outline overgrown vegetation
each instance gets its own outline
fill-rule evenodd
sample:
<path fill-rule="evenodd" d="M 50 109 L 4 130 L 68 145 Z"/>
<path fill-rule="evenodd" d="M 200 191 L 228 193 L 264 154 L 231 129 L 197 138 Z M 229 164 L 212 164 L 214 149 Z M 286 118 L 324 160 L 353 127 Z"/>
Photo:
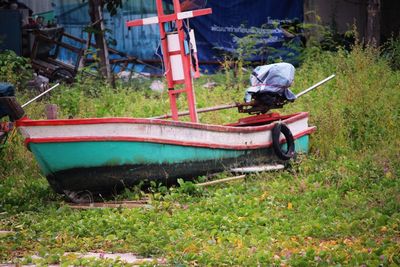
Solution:
<path fill-rule="evenodd" d="M 0 54 L 0 81 L 5 81 L 9 82 L 13 84 L 18 88 L 22 88 L 25 84 L 32 76 L 31 67 L 28 59 L 18 56 L 13 51 L 7 50 Z"/>
<path fill-rule="evenodd" d="M 400 35 L 399 37 L 398 35 L 396 39 L 393 35 L 383 46 L 382 52 L 382 56 L 387 59 L 389 63 L 394 70 L 400 70 Z"/>
<path fill-rule="evenodd" d="M 377 50 L 356 45 L 352 51 L 324 52 L 316 50 L 309 54 L 297 72 L 293 90 L 297 92 L 333 73 L 337 75 L 336 79 L 286 107 L 282 112 L 310 111 L 311 124 L 318 126 L 318 131 L 312 135 L 310 156 L 300 158 L 285 171 L 248 176 L 245 182 L 222 185 L 200 190 L 191 183 L 181 183 L 181 187 L 168 189 L 155 184 L 149 196 L 151 201 L 149 208 L 137 209 L 104 209 L 77 211 L 66 206 L 62 198 L 51 191 L 31 155 L 23 146 L 21 139 L 17 134 L 0 156 L 0 230 L 10 230 L 16 233 L 0 237 L 0 262 L 34 261 L 29 256 L 40 255 L 43 259 L 35 261 L 43 265 L 60 262 L 64 265 L 107 266 L 113 263 L 102 261 L 85 261 L 63 256 L 64 252 L 87 251 L 132 252 L 145 256 L 165 257 L 169 265 L 254 266 L 280 265 L 307 266 L 311 265 L 386 266 L 400 266 L 400 126 L 399 122 L 400 112 L 400 73 L 390 68 L 389 62 Z M 48 98 L 29 107 L 26 112 L 33 118 L 42 118 L 44 103 L 59 104 L 61 117 L 88 117 L 121 116 L 150 117 L 168 112 L 167 94 L 148 91 L 148 81 L 137 83 L 133 89 L 120 85 L 113 89 L 86 78 L 73 86 L 59 88 Z M 198 107 L 202 107 L 238 101 L 243 97 L 244 90 L 226 86 L 226 75 L 203 77 L 196 85 Z M 201 115 L 201 122 L 224 123 L 240 118 L 234 109 Z M 134 199 L 145 194 L 136 188 L 125 190 L 124 198 Z M 220 84 L 212 89 L 205 89 L 200 86 L 210 80 L 215 80 Z M 31 95 L 20 90 L 19 95 L 21 103 Z M 186 106 L 183 95 L 179 100 L 182 107 Z"/>

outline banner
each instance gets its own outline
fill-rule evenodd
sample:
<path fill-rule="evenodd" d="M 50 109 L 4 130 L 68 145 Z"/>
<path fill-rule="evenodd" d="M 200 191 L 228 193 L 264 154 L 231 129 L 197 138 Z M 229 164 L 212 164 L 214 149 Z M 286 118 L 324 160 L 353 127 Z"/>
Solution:
<path fill-rule="evenodd" d="M 299 54 L 295 47 L 301 45 L 301 37 L 290 34 L 284 30 L 285 26 L 292 25 L 303 21 L 303 0 L 234 0 L 227 1 L 215 0 L 209 0 L 205 6 L 214 9 L 211 15 L 195 18 L 190 21 L 191 25 L 195 30 L 199 59 L 202 62 L 214 62 L 222 60 L 221 55 L 226 54 L 234 56 L 238 53 L 237 48 L 241 38 L 245 36 L 253 36 L 258 41 L 252 49 L 257 50 L 252 56 L 251 60 L 268 62 L 279 58 L 290 61 L 296 61 L 296 54 Z"/>
<path fill-rule="evenodd" d="M 250 48 L 258 52 L 249 59 L 268 64 L 280 58 L 295 65 L 298 53 L 294 47 L 301 43 L 299 36 L 288 36 L 283 29 L 285 25 L 295 22 L 303 22 L 303 0 L 181 0 L 182 7 L 186 10 L 190 10 L 202 8 L 213 8 L 212 14 L 195 18 L 189 20 L 190 26 L 195 31 L 199 60 L 203 68 L 211 63 L 218 63 L 224 59 L 224 54 L 235 56 L 237 52 L 238 44 L 244 36 L 258 36 L 258 43 Z M 161 60 L 159 28 L 158 24 L 135 27 L 128 29 L 124 23 L 127 21 L 157 16 L 155 0 L 138 1 L 134 0 L 123 1 L 122 9 L 118 10 L 117 14 L 111 17 L 105 9 L 104 14 L 104 23 L 109 32 L 107 36 L 115 41 L 113 48 L 144 60 Z M 59 25 L 63 26 L 66 32 L 84 39 L 88 36 L 84 31 L 85 27 L 90 23 L 88 13 L 87 1 L 77 0 L 57 0 L 54 11 Z M 173 12 L 172 0 L 165 0 L 165 6 L 166 12 Z M 62 54 L 62 59 L 68 62 L 70 59 L 68 54 Z M 71 42 L 76 46 L 81 45 Z"/>

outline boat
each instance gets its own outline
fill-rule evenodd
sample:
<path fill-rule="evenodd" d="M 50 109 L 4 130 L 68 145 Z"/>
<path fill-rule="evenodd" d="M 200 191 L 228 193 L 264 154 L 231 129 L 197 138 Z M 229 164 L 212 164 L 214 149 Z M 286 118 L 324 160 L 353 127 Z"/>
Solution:
<path fill-rule="evenodd" d="M 58 193 L 67 195 L 71 200 L 78 202 L 80 192 L 88 192 L 92 195 L 108 195 L 139 184 L 155 182 L 170 185 L 176 183 L 179 178 L 188 179 L 219 172 L 274 163 L 285 163 L 299 153 L 307 153 L 309 148 L 309 137 L 317 128 L 308 124 L 309 114 L 305 112 L 283 115 L 269 110 L 280 108 L 288 102 L 282 95 L 275 92 L 261 93 L 259 99 L 255 98 L 247 103 L 238 103 L 221 107 L 197 110 L 192 80 L 198 70 L 194 33 L 183 21 L 196 16 L 210 14 L 212 9 L 202 9 L 190 11 L 181 10 L 180 0 L 173 0 L 175 13 L 164 14 L 162 0 L 156 0 L 158 17 L 148 18 L 127 22 L 128 27 L 139 26 L 154 23 L 159 24 L 163 54 L 170 102 L 171 114 L 152 118 L 101 118 L 32 120 L 25 116 L 23 110 L 11 99 L 3 99 L 9 105 L 10 115 L 24 138 L 27 148 L 31 151 L 52 188 Z M 237 107 L 239 112 L 250 114 L 236 122 L 224 125 L 207 124 L 199 122 L 197 113 Z M 187 94 L 188 112 L 178 112 L 176 103 L 178 94 Z M 333 75 L 295 96 L 303 95 L 332 78 Z M 253 88 L 247 92 L 256 95 L 257 84 L 252 84 Z M 179 121 L 182 115 L 190 115 L 190 121 Z M 53 89 L 57 84 L 27 103 L 23 107 L 43 94 Z M 171 29 L 171 23 L 177 27 Z"/>
<path fill-rule="evenodd" d="M 49 120 L 32 120 L 25 118 L 17 121 L 17 126 L 25 139 L 25 144 L 33 154 L 52 188 L 59 193 L 82 191 L 89 191 L 95 194 L 108 194 L 144 182 L 156 181 L 166 185 L 176 183 L 178 178 L 188 179 L 245 166 L 251 166 L 286 161 L 278 157 L 273 147 L 273 129 L 279 125 L 286 125 L 292 134 L 296 153 L 308 153 L 309 135 L 317 129 L 308 125 L 308 113 L 301 112 L 295 114 L 282 116 L 277 113 L 262 114 L 241 119 L 237 122 L 225 126 L 157 119 L 123 118 L 108 118 Z M 293 149 L 285 147 L 283 135 L 278 141 L 284 152 Z"/>

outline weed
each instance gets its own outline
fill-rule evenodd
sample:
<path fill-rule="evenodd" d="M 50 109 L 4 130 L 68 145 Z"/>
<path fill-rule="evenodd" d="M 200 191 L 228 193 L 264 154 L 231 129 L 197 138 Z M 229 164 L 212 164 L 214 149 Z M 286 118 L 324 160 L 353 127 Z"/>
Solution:
<path fill-rule="evenodd" d="M 398 235 L 400 230 L 400 188 L 399 113 L 400 97 L 399 93 L 400 74 L 390 68 L 387 60 L 380 57 L 377 50 L 356 45 L 352 51 L 324 52 L 313 53 L 297 71 L 294 91 L 298 92 L 332 73 L 338 74 L 336 79 L 284 108 L 283 113 L 309 110 L 311 123 L 319 128 L 311 138 L 311 154 L 293 163 L 289 170 L 254 175 L 242 182 L 198 189 L 193 183 L 180 181 L 181 187 L 169 188 L 154 184 L 151 189 L 151 206 L 143 209 L 103 209 L 80 211 L 72 210 L 50 190 L 31 155 L 22 144 L 22 138 L 17 135 L 0 154 L 0 229 L 16 232 L 0 238 L 0 262 L 16 262 L 23 256 L 30 264 L 32 255 L 44 256 L 36 263 L 44 265 L 59 262 L 64 265 L 80 265 L 91 266 L 123 264 L 119 262 L 64 258 L 63 252 L 91 251 L 134 252 L 143 256 L 166 257 L 169 265 L 228 265 L 243 266 L 290 265 L 294 266 L 323 265 L 327 266 L 338 265 L 395 266 L 400 264 Z M 137 90 L 118 85 L 115 90 L 102 83 L 88 79 L 71 87 L 62 87 L 54 91 L 50 98 L 33 104 L 26 111 L 33 118 L 43 118 L 43 106 L 47 103 L 58 103 L 61 118 L 76 117 L 124 116 L 147 117 L 168 113 L 168 93 L 156 93 L 144 88 Z M 243 91 L 225 86 L 226 75 L 220 74 L 202 78 L 200 84 L 212 79 L 220 84 L 212 89 L 196 88 L 198 107 L 204 107 L 242 100 Z M 233 109 L 215 113 L 201 114 L 201 122 L 222 124 L 234 121 L 242 116 Z M 145 194 L 139 188 L 126 189 L 124 196 L 130 199 L 139 199 Z M 180 97 L 177 103 L 182 110 L 186 105 L 186 98 Z M 21 93 L 18 97 L 23 100 L 29 97 Z"/>
<path fill-rule="evenodd" d="M 25 84 L 32 76 L 32 71 L 31 66 L 28 59 L 18 56 L 13 51 L 7 50 L 0 54 L 0 81 L 6 81 L 11 83 L 15 85 L 18 90 L 22 89 Z"/>
<path fill-rule="evenodd" d="M 383 46 L 382 52 L 382 56 L 387 59 L 391 67 L 395 70 L 400 70 L 400 35 L 396 38 L 392 36 L 392 37 L 388 39 L 386 43 Z"/>

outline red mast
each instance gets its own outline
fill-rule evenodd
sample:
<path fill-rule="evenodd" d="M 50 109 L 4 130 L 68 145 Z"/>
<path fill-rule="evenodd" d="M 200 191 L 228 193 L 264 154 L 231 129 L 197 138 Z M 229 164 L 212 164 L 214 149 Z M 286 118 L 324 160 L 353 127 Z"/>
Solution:
<path fill-rule="evenodd" d="M 163 9 L 162 0 L 156 0 L 157 12 L 158 17 L 153 17 L 130 21 L 125 24 L 129 27 L 158 23 L 159 27 L 162 46 L 163 57 L 165 68 L 165 75 L 167 80 L 171 111 L 173 120 L 178 120 L 178 110 L 176 100 L 178 94 L 183 93 L 187 94 L 188 107 L 190 118 L 192 122 L 198 122 L 195 97 L 192 79 L 192 68 L 195 67 L 198 75 L 198 66 L 195 66 L 197 62 L 192 62 L 192 53 L 196 53 L 196 47 L 193 30 L 188 29 L 188 22 L 185 26 L 184 20 L 198 16 L 206 15 L 212 13 L 211 8 L 188 11 L 182 12 L 181 5 L 179 0 L 173 0 L 174 13 L 170 14 L 165 14 Z M 182 84 L 184 89 L 175 89 L 176 84 Z M 175 22 L 174 28 L 171 27 L 171 22 Z"/>

